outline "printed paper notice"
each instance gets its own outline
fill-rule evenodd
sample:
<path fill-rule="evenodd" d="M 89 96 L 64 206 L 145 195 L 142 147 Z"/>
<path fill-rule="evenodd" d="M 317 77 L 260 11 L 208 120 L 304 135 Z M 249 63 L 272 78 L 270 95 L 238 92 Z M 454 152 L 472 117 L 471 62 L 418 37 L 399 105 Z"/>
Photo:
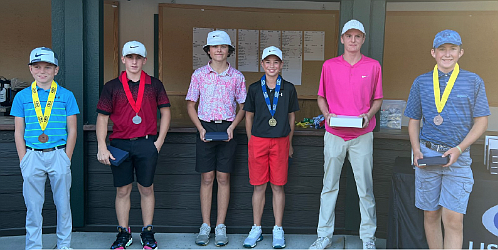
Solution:
<path fill-rule="evenodd" d="M 193 30 L 193 68 L 194 70 L 200 67 L 205 66 L 209 62 L 209 58 L 206 54 L 203 49 L 203 46 L 206 44 L 207 36 L 209 32 L 215 30 L 211 28 L 200 28 L 194 27 Z"/>
<path fill-rule="evenodd" d="M 260 30 L 260 48 L 259 55 L 262 55 L 263 50 L 269 46 L 273 46 L 277 47 L 281 49 L 281 31 L 273 30 Z M 260 72 L 264 72 L 263 68 L 260 65 Z M 260 60 L 258 57 L 258 61 Z"/>
<path fill-rule="evenodd" d="M 237 46 L 238 53 L 238 70 L 246 72 L 258 72 L 259 58 L 258 54 L 259 42 L 258 44 L 259 38 L 259 30 L 250 30 L 238 29 L 238 48 Z"/>
<path fill-rule="evenodd" d="M 235 47 L 236 46 L 237 36 L 237 29 L 218 29 L 218 28 L 215 30 L 221 30 L 226 32 L 229 36 L 232 44 L 231 45 Z M 231 67 L 236 68 L 237 68 L 236 63 L 236 51 L 234 51 L 227 59 L 227 61 L 230 65 Z"/>
<path fill-rule="evenodd" d="M 307 61 L 323 61 L 324 59 L 324 46 L 325 32 L 323 31 L 304 31 L 304 60 Z"/>
<path fill-rule="evenodd" d="M 282 31 L 282 48 L 284 63 L 282 71 L 282 76 L 285 80 L 289 81 L 295 85 L 301 85 L 302 63 L 302 48 L 303 40 L 302 31 Z"/>

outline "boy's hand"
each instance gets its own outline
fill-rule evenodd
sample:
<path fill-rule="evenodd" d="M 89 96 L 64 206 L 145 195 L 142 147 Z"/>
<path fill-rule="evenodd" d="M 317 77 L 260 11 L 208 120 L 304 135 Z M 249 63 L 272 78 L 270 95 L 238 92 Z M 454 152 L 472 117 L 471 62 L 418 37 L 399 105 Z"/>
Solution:
<path fill-rule="evenodd" d="M 425 168 L 425 166 L 419 166 L 418 163 L 418 159 L 423 159 L 423 154 L 419 151 L 417 152 L 413 152 L 413 162 L 414 160 L 413 164 L 417 167 L 421 168 Z"/>
<path fill-rule="evenodd" d="M 365 113 L 358 116 L 363 118 L 363 123 L 362 128 L 364 128 L 368 126 L 369 124 L 370 119 L 372 119 L 368 116 L 369 115 Z"/>
<path fill-rule="evenodd" d="M 448 167 L 453 164 L 458 160 L 458 158 L 461 154 L 459 149 L 455 147 L 450 149 L 443 154 L 443 157 L 450 155 L 450 159 L 448 163 L 445 165 L 442 166 L 444 167 Z"/>
<path fill-rule="evenodd" d="M 200 131 L 199 129 L 200 139 L 204 142 L 208 142 L 210 141 L 206 141 L 205 138 L 206 131 L 203 127 Z"/>
<path fill-rule="evenodd" d="M 292 158 L 293 156 L 293 151 L 294 153 L 293 148 L 293 147 L 294 146 L 290 145 L 289 150 L 289 157 Z"/>
<path fill-rule="evenodd" d="M 113 160 L 116 160 L 107 148 L 101 149 L 99 148 L 97 156 L 98 161 L 103 164 L 107 165 L 111 165 L 109 158 Z"/>
<path fill-rule="evenodd" d="M 333 113 L 329 113 L 325 118 L 325 120 L 327 124 L 327 126 L 332 127 L 334 126 L 330 126 L 330 118 L 333 117 L 337 117 L 337 115 Z"/>
<path fill-rule="evenodd" d="M 232 138 L 233 140 L 233 130 L 234 130 L 231 125 L 227 128 L 226 132 L 227 131 L 228 136 L 228 140 L 224 141 L 227 142 L 229 142 Z"/>

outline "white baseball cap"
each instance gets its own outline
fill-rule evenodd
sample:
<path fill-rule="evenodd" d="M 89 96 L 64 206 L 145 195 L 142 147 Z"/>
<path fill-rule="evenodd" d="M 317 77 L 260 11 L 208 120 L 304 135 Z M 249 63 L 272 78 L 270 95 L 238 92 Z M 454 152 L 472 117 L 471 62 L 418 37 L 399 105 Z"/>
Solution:
<path fill-rule="evenodd" d="M 341 35 L 342 35 L 348 31 L 348 30 L 352 29 L 356 29 L 360 31 L 366 35 L 366 33 L 363 25 L 360 21 L 353 19 L 349 21 L 343 26 L 343 27 Z"/>
<path fill-rule="evenodd" d="M 30 60 L 28 65 L 32 65 L 33 63 L 40 62 L 45 62 L 53 64 L 57 66 L 58 66 L 58 61 L 57 54 L 50 49 L 50 48 L 43 47 L 39 47 L 34 49 L 33 49 L 30 54 Z"/>
<path fill-rule="evenodd" d="M 141 42 L 135 41 L 130 41 L 126 43 L 125 43 L 122 50 L 122 55 L 123 57 L 131 54 L 135 54 L 145 57 L 147 56 L 147 52 L 145 47 Z"/>
<path fill-rule="evenodd" d="M 271 55 L 275 55 L 276 56 L 281 60 L 283 60 L 282 57 L 282 51 L 278 48 L 274 46 L 271 46 L 264 49 L 262 55 L 262 59 L 260 60 L 264 60 L 267 57 Z"/>
<path fill-rule="evenodd" d="M 206 46 L 205 44 L 204 47 L 208 46 L 223 45 L 228 45 L 232 47 L 231 40 L 228 34 L 224 31 L 219 30 L 215 30 L 208 33 Z"/>

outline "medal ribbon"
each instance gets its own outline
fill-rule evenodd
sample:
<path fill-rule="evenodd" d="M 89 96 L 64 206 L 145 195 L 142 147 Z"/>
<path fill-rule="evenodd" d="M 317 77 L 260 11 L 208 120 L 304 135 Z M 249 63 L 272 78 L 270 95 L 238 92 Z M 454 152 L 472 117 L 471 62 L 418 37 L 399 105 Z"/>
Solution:
<path fill-rule="evenodd" d="M 137 101 L 134 100 L 128 84 L 128 79 L 125 71 L 121 74 L 120 79 L 122 84 L 129 103 L 137 115 L 139 111 L 140 111 L 142 103 L 145 85 L 145 73 L 142 69 L 141 73 L 137 98 Z"/>
<path fill-rule="evenodd" d="M 44 115 L 42 112 L 41 105 L 38 94 L 36 81 L 34 81 L 31 86 L 33 103 L 38 121 L 42 131 L 44 132 L 48 124 L 49 119 L 51 115 L 51 110 L 52 110 L 55 97 L 57 90 L 57 85 L 55 81 L 52 81 L 49 94 L 45 108 Z"/>
<path fill-rule="evenodd" d="M 263 75 L 261 79 L 261 85 L 266 104 L 272 117 L 273 117 L 276 112 L 276 111 L 281 84 L 281 76 L 279 75 L 276 82 L 275 93 L 273 100 L 273 109 L 272 106 L 270 103 L 270 101 L 266 88 L 266 75 Z"/>
<path fill-rule="evenodd" d="M 459 66 L 457 62 L 452 73 L 445 89 L 441 98 L 440 100 L 440 93 L 439 80 L 437 64 L 434 68 L 433 75 L 433 84 L 434 90 L 435 104 L 437 108 L 438 113 L 441 113 L 447 101 L 459 73 Z"/>

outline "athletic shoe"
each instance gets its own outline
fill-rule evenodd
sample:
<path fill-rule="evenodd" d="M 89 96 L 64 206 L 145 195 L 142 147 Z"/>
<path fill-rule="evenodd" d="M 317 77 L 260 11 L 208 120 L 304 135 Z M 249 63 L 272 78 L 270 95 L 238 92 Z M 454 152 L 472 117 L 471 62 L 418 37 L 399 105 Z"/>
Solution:
<path fill-rule="evenodd" d="M 132 244 L 132 237 L 131 233 L 130 228 L 127 229 L 123 227 L 119 226 L 117 228 L 118 232 L 117 236 L 116 241 L 112 244 L 111 249 L 124 249 Z"/>
<path fill-rule="evenodd" d="M 157 242 L 154 237 L 155 232 L 153 232 L 153 227 L 152 225 L 148 225 L 148 226 L 142 228 L 142 233 L 140 234 L 142 246 L 143 246 L 143 249 L 156 249 L 157 247 Z"/>
<path fill-rule="evenodd" d="M 368 239 L 364 240 L 363 241 L 363 249 L 376 249 L 375 241 L 375 237 L 371 238 Z"/>
<path fill-rule="evenodd" d="M 272 244 L 273 248 L 277 249 L 281 249 L 286 247 L 284 233 L 284 231 L 282 227 L 279 227 L 275 225 L 272 232 L 273 236 L 273 242 Z"/>
<path fill-rule="evenodd" d="M 330 247 L 331 243 L 330 239 L 327 237 L 318 237 L 318 239 L 311 245 L 309 249 L 324 249 Z"/>
<path fill-rule="evenodd" d="M 256 246 L 259 241 L 263 240 L 262 231 L 261 226 L 259 226 L 253 225 L 251 231 L 250 231 L 248 236 L 244 241 L 243 246 L 246 248 L 253 248 Z"/>
<path fill-rule="evenodd" d="M 228 244 L 228 238 L 226 234 L 226 227 L 224 224 L 220 224 L 215 227 L 215 245 L 218 246 L 224 246 Z"/>
<path fill-rule="evenodd" d="M 64 246 L 58 249 L 71 249 L 72 250 L 73 248 L 68 247 Z"/>
<path fill-rule="evenodd" d="M 195 242 L 198 245 L 202 246 L 206 246 L 209 242 L 209 238 L 211 230 L 211 227 L 205 223 L 203 223 L 200 228 L 200 230 Z"/>

